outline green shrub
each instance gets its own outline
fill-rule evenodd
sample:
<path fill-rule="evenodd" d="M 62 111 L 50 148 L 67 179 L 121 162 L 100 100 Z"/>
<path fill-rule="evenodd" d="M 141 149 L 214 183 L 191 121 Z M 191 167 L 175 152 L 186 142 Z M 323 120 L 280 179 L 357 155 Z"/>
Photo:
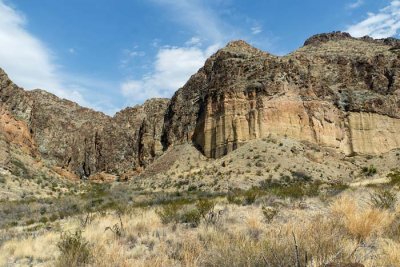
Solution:
<path fill-rule="evenodd" d="M 395 206 L 397 201 L 397 196 L 389 190 L 385 189 L 383 189 L 371 194 L 371 202 L 374 207 L 381 209 L 394 209 Z"/>
<path fill-rule="evenodd" d="M 205 218 L 209 212 L 213 210 L 215 206 L 215 202 L 212 201 L 207 199 L 201 199 L 196 203 L 196 207 L 199 213 L 202 218 Z"/>
<path fill-rule="evenodd" d="M 239 190 L 235 190 L 233 191 L 229 191 L 226 197 L 228 202 L 231 204 L 235 204 L 238 205 L 242 204 L 242 200 L 240 195 L 240 191 Z"/>
<path fill-rule="evenodd" d="M 179 217 L 179 222 L 182 223 L 186 223 L 190 225 L 192 227 L 196 227 L 200 224 L 201 216 L 200 212 L 196 209 L 189 209 L 189 210 L 182 212 L 182 213 Z"/>
<path fill-rule="evenodd" d="M 267 207 L 263 206 L 262 208 L 262 212 L 264 216 L 265 221 L 266 223 L 270 223 L 273 219 L 278 213 L 278 210 L 272 207 Z"/>
<path fill-rule="evenodd" d="M 179 220 L 179 215 L 178 213 L 181 206 L 176 203 L 171 203 L 163 206 L 161 208 L 157 210 L 157 213 L 160 218 L 162 223 L 165 224 L 172 223 L 170 222 L 177 223 Z"/>
<path fill-rule="evenodd" d="M 302 171 L 292 171 L 291 173 L 293 178 L 298 181 L 305 182 L 307 182 L 312 181 L 312 177 L 306 173 Z"/>
<path fill-rule="evenodd" d="M 58 218 L 59 217 L 55 214 L 52 214 L 49 219 L 50 222 L 53 222 L 57 220 Z"/>
<path fill-rule="evenodd" d="M 394 186 L 395 185 L 400 185 L 400 171 L 396 169 L 397 170 L 391 170 L 393 171 L 386 176 L 391 179 L 389 183 Z"/>
<path fill-rule="evenodd" d="M 331 193 L 334 195 L 336 195 L 349 188 L 349 185 L 344 183 L 340 181 L 338 182 L 337 182 L 330 184 L 329 191 Z"/>
<path fill-rule="evenodd" d="M 367 167 L 363 167 L 362 169 L 362 173 L 367 176 L 372 176 L 376 174 L 377 172 L 377 170 L 375 166 L 371 165 Z"/>
<path fill-rule="evenodd" d="M 39 221 L 40 223 L 44 223 L 44 224 L 48 222 L 48 218 L 44 216 L 42 217 L 41 217 Z"/>
<path fill-rule="evenodd" d="M 259 192 L 256 188 L 252 188 L 246 191 L 245 190 L 243 204 L 248 205 L 250 205 L 254 203 L 259 194 Z"/>
<path fill-rule="evenodd" d="M 58 259 L 58 266 L 83 266 L 89 263 L 92 255 L 90 245 L 82 236 L 82 232 L 78 230 L 73 233 L 67 232 L 61 234 L 60 240 L 57 244 L 57 246 L 60 251 L 60 255 Z"/>
<path fill-rule="evenodd" d="M 35 223 L 35 220 L 33 219 L 28 219 L 30 220 L 26 221 L 26 225 L 31 225 Z"/>

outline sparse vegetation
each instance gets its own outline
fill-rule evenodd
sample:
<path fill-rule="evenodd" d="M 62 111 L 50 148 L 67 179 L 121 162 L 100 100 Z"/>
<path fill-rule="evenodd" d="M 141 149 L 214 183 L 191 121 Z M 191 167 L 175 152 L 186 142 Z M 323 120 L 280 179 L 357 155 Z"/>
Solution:
<path fill-rule="evenodd" d="M 57 244 L 57 246 L 60 252 L 60 255 L 57 262 L 57 266 L 61 267 L 78 266 L 83 266 L 89 263 L 92 254 L 89 242 L 84 239 L 82 235 L 82 232 L 78 230 L 72 233 L 68 232 L 62 233 L 60 240 Z"/>
<path fill-rule="evenodd" d="M 371 202 L 374 207 L 381 209 L 394 209 L 397 201 L 397 198 L 396 194 L 387 189 L 381 189 L 371 194 Z"/>
<path fill-rule="evenodd" d="M 363 167 L 362 169 L 362 173 L 366 176 L 374 176 L 377 172 L 377 170 L 375 166 L 371 165 L 367 167 Z"/>

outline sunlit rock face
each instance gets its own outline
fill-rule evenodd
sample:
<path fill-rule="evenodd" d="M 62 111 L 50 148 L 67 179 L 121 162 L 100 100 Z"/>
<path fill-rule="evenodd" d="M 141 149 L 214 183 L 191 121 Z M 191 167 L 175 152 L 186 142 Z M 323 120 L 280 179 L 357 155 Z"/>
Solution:
<path fill-rule="evenodd" d="M 336 33 L 317 35 L 307 40 L 302 48 L 286 56 L 280 57 L 263 52 L 241 41 L 232 42 L 212 56 L 192 79 L 175 94 L 170 104 L 165 135 L 168 144 L 179 141 L 184 142 L 191 140 L 208 157 L 218 158 L 228 153 L 249 140 L 275 135 L 313 142 L 320 145 L 335 148 L 348 155 L 355 153 L 366 154 L 380 154 L 399 147 L 399 100 L 400 85 L 398 76 L 400 63 L 399 41 L 393 38 L 377 40 L 368 37 L 357 39 L 345 33 Z M 178 118 L 183 118 L 182 123 L 178 123 Z"/>

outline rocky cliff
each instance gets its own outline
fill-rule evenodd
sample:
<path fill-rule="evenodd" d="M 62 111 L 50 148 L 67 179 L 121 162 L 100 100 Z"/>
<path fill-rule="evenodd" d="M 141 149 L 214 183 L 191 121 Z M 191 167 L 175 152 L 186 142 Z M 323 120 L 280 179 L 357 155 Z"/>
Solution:
<path fill-rule="evenodd" d="M 24 91 L 10 81 L 5 73 L 0 71 L 0 132 L 7 137 L 8 142 L 17 142 L 32 154 L 38 155 L 50 165 L 59 167 L 73 173 L 82 178 L 88 177 L 99 172 L 106 172 L 118 175 L 130 170 L 138 170 L 149 163 L 155 157 L 162 152 L 161 140 L 164 112 L 167 106 L 168 100 L 164 99 L 151 99 L 141 106 L 126 109 L 118 113 L 113 117 L 106 116 L 105 114 L 81 107 L 75 103 L 64 99 L 60 99 L 54 95 L 42 90 Z"/>
<path fill-rule="evenodd" d="M 399 96 L 400 92 L 399 75 L 399 41 L 393 38 L 378 40 L 366 37 L 358 39 L 344 33 L 336 32 L 329 34 L 316 35 L 307 40 L 304 46 L 291 54 L 282 57 L 274 56 L 256 49 L 241 41 L 232 42 L 208 59 L 204 67 L 188 81 L 188 83 L 175 94 L 168 109 L 163 141 L 168 144 L 190 140 L 208 157 L 220 157 L 230 152 L 248 140 L 265 137 L 271 135 L 287 136 L 295 139 L 308 141 L 324 146 L 335 148 L 349 155 L 355 153 L 379 154 L 400 147 Z"/>
<path fill-rule="evenodd" d="M 376 40 L 368 37 L 354 38 L 347 33 L 335 32 L 328 34 L 321 34 L 309 38 L 301 48 L 285 56 L 275 56 L 257 49 L 242 41 L 232 42 L 209 58 L 204 65 L 171 99 L 152 99 L 140 106 L 125 109 L 112 117 L 82 107 L 41 90 L 25 91 L 12 83 L 4 72 L 0 70 L 0 133 L 8 143 L 16 143 L 28 153 L 41 158 L 50 164 L 72 172 L 81 177 L 88 177 L 101 172 L 121 175 L 132 170 L 138 171 L 147 166 L 167 149 L 175 144 L 192 143 L 207 157 L 216 158 L 223 156 L 250 140 L 275 135 L 311 142 L 323 146 L 334 148 L 346 154 L 379 154 L 400 147 L 400 83 L 399 79 L 400 61 L 400 41 L 393 38 Z"/>

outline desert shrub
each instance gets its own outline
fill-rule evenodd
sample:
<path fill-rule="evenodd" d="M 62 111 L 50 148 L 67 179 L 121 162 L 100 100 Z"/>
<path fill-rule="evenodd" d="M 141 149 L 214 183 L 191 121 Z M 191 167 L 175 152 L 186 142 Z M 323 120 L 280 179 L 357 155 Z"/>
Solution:
<path fill-rule="evenodd" d="M 296 184 L 291 184 L 286 186 L 282 186 L 273 188 L 272 191 L 276 196 L 286 198 L 300 198 L 304 196 L 305 194 L 303 186 L 301 184 L 295 183 Z"/>
<path fill-rule="evenodd" d="M 337 195 L 342 192 L 349 188 L 349 185 L 342 182 L 342 181 L 339 181 L 331 183 L 329 189 L 328 187 L 328 192 L 332 194 L 330 195 Z"/>
<path fill-rule="evenodd" d="M 232 190 L 234 191 L 229 191 L 226 197 L 228 202 L 231 204 L 235 204 L 238 205 L 242 204 L 242 199 L 239 190 Z"/>
<path fill-rule="evenodd" d="M 31 178 L 29 171 L 26 167 L 24 163 L 19 160 L 15 159 L 14 159 L 12 160 L 11 161 L 12 165 L 11 172 L 15 176 L 24 178 L 29 179 Z"/>
<path fill-rule="evenodd" d="M 244 192 L 244 195 L 243 204 L 248 205 L 250 205 L 254 203 L 259 194 L 259 192 L 256 188 L 252 188 Z"/>
<path fill-rule="evenodd" d="M 281 181 L 278 181 L 270 179 L 265 180 L 260 182 L 260 189 L 261 189 L 282 198 L 301 198 L 305 196 L 309 196 L 310 197 L 319 195 L 319 187 L 321 183 L 320 181 L 306 182 L 293 180 L 286 176 L 282 176 Z"/>
<path fill-rule="evenodd" d="M 44 216 L 40 218 L 39 221 L 40 223 L 44 223 L 44 224 L 48 222 L 48 218 Z"/>
<path fill-rule="evenodd" d="M 179 222 L 181 223 L 185 223 L 191 226 L 192 227 L 196 227 L 200 224 L 201 216 L 200 212 L 196 209 L 189 209 L 187 210 L 182 212 L 180 216 L 179 217 Z"/>
<path fill-rule="evenodd" d="M 291 173 L 293 178 L 298 181 L 307 182 L 312 181 L 312 177 L 306 173 L 302 171 L 292 171 Z"/>
<path fill-rule="evenodd" d="M 57 214 L 53 214 L 49 217 L 49 221 L 52 222 L 56 221 L 58 218 Z"/>
<path fill-rule="evenodd" d="M 399 241 L 400 241 L 400 214 L 397 214 L 392 222 L 388 227 L 387 229 L 387 233 L 386 233 L 388 237 L 394 240 Z"/>
<path fill-rule="evenodd" d="M 165 224 L 172 223 L 170 222 L 177 223 L 179 220 L 179 210 L 181 207 L 182 206 L 176 203 L 171 203 L 169 204 L 163 205 L 161 208 L 156 211 L 156 212 L 160 218 L 162 223 Z"/>
<path fill-rule="evenodd" d="M 213 210 L 215 206 L 215 202 L 207 199 L 201 199 L 196 203 L 196 207 L 199 213 L 202 218 L 205 218 L 208 213 Z"/>
<path fill-rule="evenodd" d="M 371 194 L 371 204 L 375 207 L 381 209 L 394 209 L 395 206 L 397 201 L 397 196 L 389 190 L 387 189 L 382 189 Z"/>
<path fill-rule="evenodd" d="M 397 170 L 391 170 L 393 171 L 386 176 L 389 178 L 390 178 L 390 182 L 388 182 L 392 185 L 400 185 L 400 171 L 396 169 Z"/>
<path fill-rule="evenodd" d="M 39 211 L 41 215 L 44 215 L 47 211 L 46 207 L 42 206 L 44 207 L 41 207 Z"/>
<path fill-rule="evenodd" d="M 265 222 L 268 223 L 272 222 L 273 218 L 278 214 L 278 210 L 272 207 L 268 207 L 264 206 L 262 208 L 262 214 L 263 212 Z"/>
<path fill-rule="evenodd" d="M 190 185 L 188 188 L 188 190 L 189 192 L 194 191 L 195 191 L 199 188 L 195 185 Z"/>
<path fill-rule="evenodd" d="M 375 166 L 371 165 L 367 167 L 363 167 L 362 169 L 362 173 L 367 176 L 372 176 L 376 174 L 377 172 L 377 170 Z"/>
<path fill-rule="evenodd" d="M 26 221 L 26 225 L 31 225 L 35 223 L 35 220 L 33 219 L 28 219 L 30 220 Z"/>
<path fill-rule="evenodd" d="M 62 267 L 73 266 L 83 266 L 89 263 L 92 255 L 90 245 L 83 237 L 81 231 L 78 230 L 73 233 L 67 232 L 61 234 L 60 240 L 57 244 L 57 246 L 60 251 L 60 255 L 58 259 L 58 266 Z"/>
<path fill-rule="evenodd" d="M 0 183 L 4 183 L 2 184 L 6 183 L 6 181 L 5 177 L 0 176 Z"/>

